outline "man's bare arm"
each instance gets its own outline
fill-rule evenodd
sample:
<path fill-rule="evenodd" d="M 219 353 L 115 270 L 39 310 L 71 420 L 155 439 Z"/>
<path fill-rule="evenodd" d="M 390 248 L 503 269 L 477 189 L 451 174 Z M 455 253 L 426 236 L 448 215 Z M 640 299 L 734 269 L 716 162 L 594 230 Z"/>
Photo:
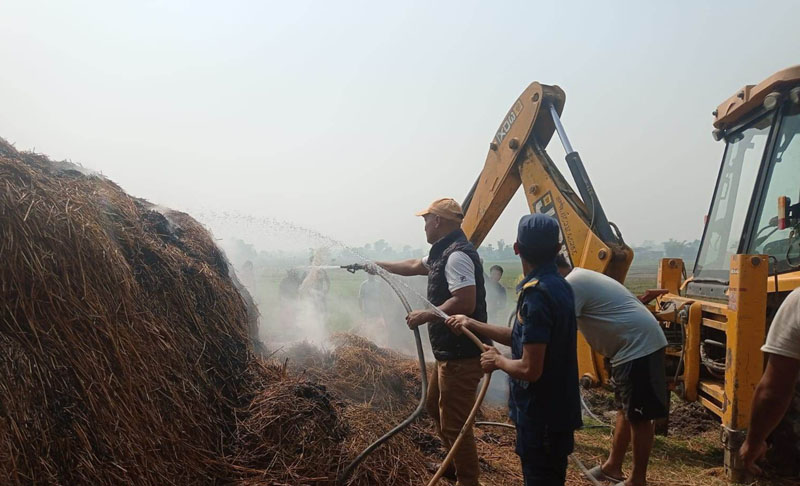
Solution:
<path fill-rule="evenodd" d="M 422 258 L 404 260 L 393 262 L 376 262 L 374 263 L 390 273 L 402 276 L 407 276 L 428 275 L 428 270 L 422 263 Z"/>
<path fill-rule="evenodd" d="M 451 292 L 451 297 L 437 308 L 448 315 L 457 314 L 470 314 L 474 311 L 477 299 L 475 286 L 466 286 Z M 443 320 L 434 310 L 418 310 L 409 314 L 407 318 L 407 324 L 412 328 L 427 322 L 437 322 Z"/>
<path fill-rule="evenodd" d="M 451 292 L 451 297 L 438 307 L 439 309 L 448 315 L 461 314 L 471 314 L 475 311 L 477 297 L 476 294 L 476 286 L 472 285 L 455 290 Z"/>
<path fill-rule="evenodd" d="M 461 328 L 466 328 L 471 331 L 504 345 L 509 346 L 511 345 L 512 328 L 504 326 L 499 326 L 481 322 L 463 315 L 455 315 L 446 321 L 446 322 L 453 331 L 458 334 L 461 332 Z"/>
<path fill-rule="evenodd" d="M 760 442 L 766 439 L 778 424 L 786 412 L 791 402 L 794 392 L 794 388 L 800 368 L 800 360 L 774 354 L 770 354 L 765 372 L 756 388 L 753 403 L 750 426 L 748 430 L 747 440 L 753 442 Z"/>
<path fill-rule="evenodd" d="M 482 365 L 487 361 L 492 361 L 495 367 L 503 370 L 510 376 L 514 378 L 531 382 L 535 382 L 540 378 L 543 370 L 547 344 L 543 343 L 526 343 L 523 348 L 523 354 L 521 359 L 513 359 L 505 357 L 494 348 L 487 351 L 481 356 Z"/>

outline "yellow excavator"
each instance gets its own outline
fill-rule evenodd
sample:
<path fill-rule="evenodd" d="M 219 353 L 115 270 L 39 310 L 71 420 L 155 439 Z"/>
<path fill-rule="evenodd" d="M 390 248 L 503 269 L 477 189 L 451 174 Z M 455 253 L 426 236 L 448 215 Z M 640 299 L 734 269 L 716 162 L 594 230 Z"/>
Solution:
<path fill-rule="evenodd" d="M 787 294 L 800 285 L 800 135 L 800 65 L 777 72 L 757 85 L 747 85 L 722 103 L 713 113 L 713 139 L 724 143 L 724 153 L 698 253 L 690 273 L 682 259 L 662 258 L 657 270 L 657 287 L 639 298 L 658 316 L 668 340 L 666 372 L 671 390 L 688 401 L 697 401 L 720 418 L 725 470 L 729 479 L 740 480 L 744 476 L 736 455 L 748 426 L 753 393 L 765 365 L 761 347 L 773 315 Z M 573 149 L 560 119 L 566 96 L 560 87 L 532 83 L 513 104 L 491 142 L 484 167 L 463 203 L 465 214 L 463 229 L 474 245 L 479 246 L 516 192 L 522 186 L 530 211 L 553 215 L 559 222 L 564 243 L 563 254 L 573 265 L 601 272 L 623 283 L 634 256 L 618 228 L 607 219 L 578 152 Z M 605 385 L 609 378 L 602 359 L 579 335 L 578 352 L 580 380 L 583 386 Z M 800 441 L 793 428 L 800 430 L 800 407 L 789 411 L 783 425 L 785 441 L 775 446 L 795 468 L 800 462 Z M 577 193 L 558 170 L 545 149 L 555 132 L 561 140 Z"/>

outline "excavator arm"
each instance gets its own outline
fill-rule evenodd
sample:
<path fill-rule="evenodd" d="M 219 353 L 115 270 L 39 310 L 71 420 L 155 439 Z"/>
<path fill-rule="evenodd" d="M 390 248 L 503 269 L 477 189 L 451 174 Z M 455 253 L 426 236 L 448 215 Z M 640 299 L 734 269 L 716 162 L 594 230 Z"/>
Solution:
<path fill-rule="evenodd" d="M 564 243 L 564 254 L 572 264 L 604 273 L 623 282 L 634 255 L 613 225 L 607 219 L 578 153 L 572 149 L 559 117 L 565 102 L 565 92 L 557 86 L 549 86 L 533 82 L 514 103 L 492 139 L 483 169 L 462 205 L 465 215 L 462 227 L 472 243 L 479 246 L 521 185 L 531 211 L 554 216 L 559 222 Z M 545 148 L 556 130 L 567 153 L 566 160 L 578 190 L 574 191 L 547 154 Z"/>
<path fill-rule="evenodd" d="M 633 258 L 633 252 L 624 242 L 617 228 L 608 221 L 577 151 L 573 150 L 559 118 L 565 104 L 565 93 L 557 86 L 544 85 L 533 82 L 514 103 L 493 138 L 483 169 L 462 205 L 465 215 L 462 228 L 475 247 L 479 246 L 519 188 L 523 188 L 530 211 L 547 214 L 558 220 L 564 245 L 562 251 L 567 260 L 573 265 L 604 273 L 623 283 Z M 592 385 L 609 380 L 601 357 L 593 351 L 580 333 L 578 339 L 579 374 L 584 385 Z M 567 164 L 578 189 L 576 193 L 557 168 L 544 149 L 556 131 L 565 149 Z"/>

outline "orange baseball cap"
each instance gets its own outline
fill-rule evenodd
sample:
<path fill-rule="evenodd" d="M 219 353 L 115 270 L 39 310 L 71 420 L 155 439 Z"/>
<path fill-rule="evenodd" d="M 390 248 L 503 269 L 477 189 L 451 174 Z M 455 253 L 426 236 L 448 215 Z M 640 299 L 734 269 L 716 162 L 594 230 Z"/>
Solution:
<path fill-rule="evenodd" d="M 464 215 L 460 205 L 453 198 L 442 198 L 436 200 L 426 209 L 417 213 L 416 216 L 424 216 L 428 214 L 433 214 L 442 218 L 458 222 L 462 222 Z"/>

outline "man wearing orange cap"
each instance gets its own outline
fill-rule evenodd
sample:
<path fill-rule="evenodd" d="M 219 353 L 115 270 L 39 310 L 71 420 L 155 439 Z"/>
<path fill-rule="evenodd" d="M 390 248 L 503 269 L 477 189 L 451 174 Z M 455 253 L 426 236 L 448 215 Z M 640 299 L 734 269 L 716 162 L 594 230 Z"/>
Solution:
<path fill-rule="evenodd" d="M 427 241 L 433 245 L 427 257 L 394 262 L 375 262 L 378 266 L 391 273 L 404 276 L 428 275 L 427 297 L 430 302 L 448 315 L 464 314 L 484 323 L 487 318 L 483 269 L 477 251 L 467 239 L 461 228 L 463 213 L 460 205 L 450 198 L 435 200 L 427 209 L 416 214 L 424 218 Z M 428 388 L 427 409 L 437 424 L 438 432 L 448 448 L 455 440 L 465 422 L 474 403 L 477 386 L 483 374 L 480 362 L 481 350 L 463 334 L 457 336 L 433 310 L 416 310 L 407 315 L 407 323 L 410 329 L 427 322 L 430 340 L 436 363 Z M 479 464 L 474 436 L 470 429 L 454 457 L 454 469 L 444 475 L 457 478 L 459 486 L 479 486 Z M 478 334 L 479 338 L 487 344 L 492 343 Z M 374 267 L 367 270 L 374 272 Z"/>

